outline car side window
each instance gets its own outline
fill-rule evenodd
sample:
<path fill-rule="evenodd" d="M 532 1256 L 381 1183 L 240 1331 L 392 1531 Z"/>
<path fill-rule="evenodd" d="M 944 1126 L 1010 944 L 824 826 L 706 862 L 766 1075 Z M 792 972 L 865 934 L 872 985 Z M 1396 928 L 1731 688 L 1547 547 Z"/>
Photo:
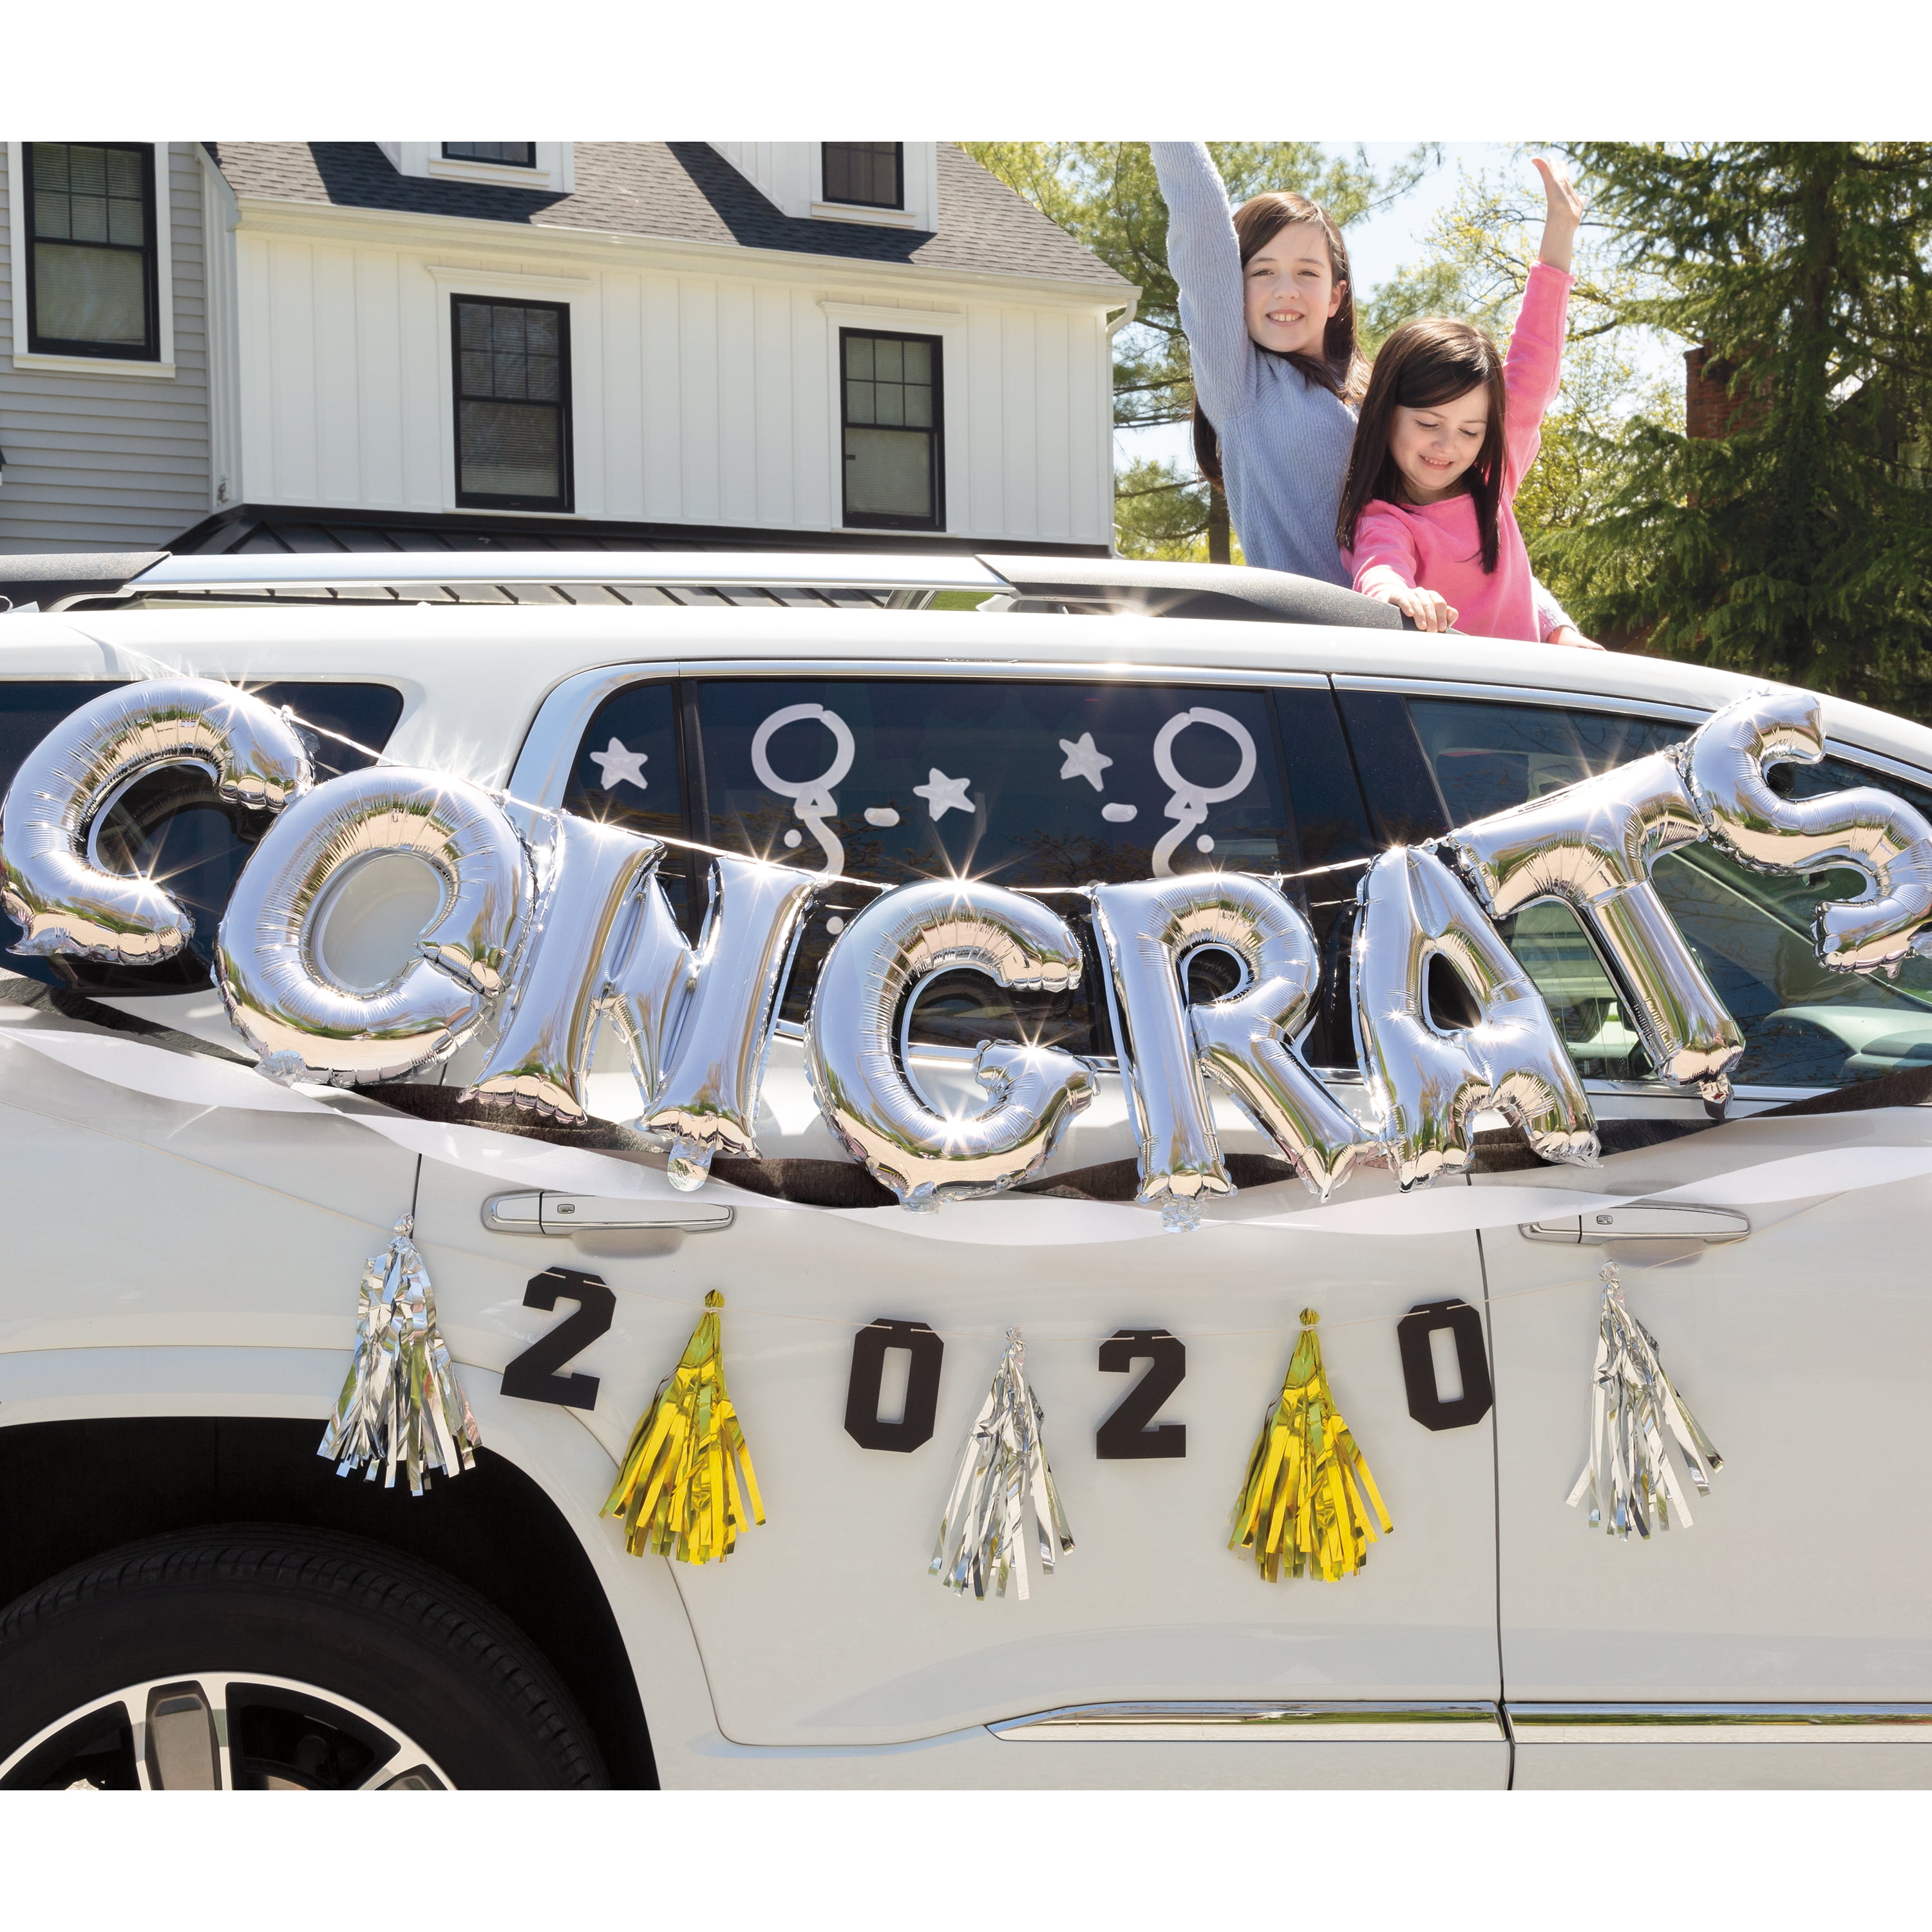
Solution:
<path fill-rule="evenodd" d="M 99 857 L 111 870 L 163 878 L 193 916 L 194 929 L 188 947 L 173 958 L 146 968 L 122 967 L 82 959 L 0 953 L 0 965 L 17 976 L 76 991 L 134 995 L 201 989 L 212 984 L 209 970 L 221 916 L 242 868 L 272 821 L 266 814 L 220 801 L 209 776 L 195 766 L 170 766 L 149 773 L 125 790 L 100 819 L 94 842 Z M 288 706 L 309 750 L 318 782 L 375 762 L 402 712 L 402 693 L 389 685 L 282 680 L 248 688 L 252 695 L 274 706 Z M 117 682 L 0 680 L 0 796 L 34 748 L 84 703 L 119 687 Z M 6 946 L 17 937 L 9 922 L 0 920 Z"/>
<path fill-rule="evenodd" d="M 1659 893 L 1712 983 L 1740 1024 L 1747 1048 L 1733 1076 L 1738 1085 L 1826 1088 L 1932 1061 L 1932 962 L 1909 960 L 1894 979 L 1828 971 L 1816 960 L 1810 927 L 1820 898 L 1856 896 L 1863 887 L 1857 874 L 1840 871 L 1808 877 L 1756 873 L 1702 843 L 1664 856 L 1652 874 Z M 1411 698 L 1409 713 L 1452 826 L 1514 805 L 1682 740 L 1689 726 L 1564 708 Z M 1586 1077 L 1642 1080 L 1651 1072 L 1613 985 L 1581 926 L 1566 907 L 1546 901 L 1501 922 L 1503 935 L 1547 1000 L 1574 1060 Z M 1895 793 L 1932 818 L 1932 791 L 1835 758 L 1814 766 L 1773 767 L 1774 788 L 1798 798 L 1870 784 Z"/>
<path fill-rule="evenodd" d="M 1265 873 L 1293 868 L 1298 851 L 1270 706 L 1265 694 L 1217 686 L 936 678 L 706 680 L 695 686 L 703 833 L 712 844 L 887 886 L 928 876 L 977 876 L 1014 886 L 1061 887 L 1221 867 Z M 940 1045 L 1028 1036 L 1105 1052 L 1092 970 L 1074 994 L 1006 994 L 970 975 L 938 982 L 921 997 L 912 1037 Z M 804 938 L 787 998 L 786 1017 L 802 1018 L 824 951 L 871 895 L 850 886 L 824 896 Z M 1076 916 L 1084 904 L 1070 896 L 1064 910 Z"/>
<path fill-rule="evenodd" d="M 679 742 L 679 689 L 674 680 L 659 679 L 627 685 L 603 699 L 583 734 L 562 803 L 564 809 L 652 837 L 680 840 L 689 838 Z M 701 878 L 688 851 L 673 844 L 660 862 L 658 873 L 676 916 L 688 930 L 693 923 L 692 880 Z M 701 886 L 694 914 L 702 916 Z"/>

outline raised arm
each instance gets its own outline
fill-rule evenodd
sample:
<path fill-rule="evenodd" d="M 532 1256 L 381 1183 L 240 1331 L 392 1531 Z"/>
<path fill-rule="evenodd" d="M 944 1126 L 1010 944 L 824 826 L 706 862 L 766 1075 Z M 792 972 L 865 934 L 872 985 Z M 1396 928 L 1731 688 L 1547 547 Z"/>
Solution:
<path fill-rule="evenodd" d="M 1168 212 L 1167 256 L 1178 287 L 1180 320 L 1190 347 L 1196 394 L 1208 417 L 1218 424 L 1227 423 L 1247 404 L 1253 392 L 1256 349 L 1248 334 L 1240 251 L 1224 185 L 1204 143 L 1155 142 L 1149 145 Z"/>
<path fill-rule="evenodd" d="M 1540 157 L 1535 162 L 1546 192 L 1547 214 L 1538 262 L 1532 267 L 1505 364 L 1505 383 L 1509 400 L 1504 481 L 1504 497 L 1511 499 L 1540 448 L 1541 422 L 1559 389 L 1569 296 L 1575 279 L 1571 270 L 1575 236 L 1583 211 L 1581 200 L 1562 168 Z"/>

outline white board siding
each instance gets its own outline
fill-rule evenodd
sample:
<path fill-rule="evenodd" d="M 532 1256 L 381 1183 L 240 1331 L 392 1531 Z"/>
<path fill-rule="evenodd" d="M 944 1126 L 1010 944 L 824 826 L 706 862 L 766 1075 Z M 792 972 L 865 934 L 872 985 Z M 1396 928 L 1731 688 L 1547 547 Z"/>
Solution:
<path fill-rule="evenodd" d="M 13 340 L 14 303 L 26 300 L 24 266 L 12 261 L 7 218 L 14 188 L 0 143 L 0 448 L 7 460 L 0 490 L 0 551 L 10 553 L 161 547 L 208 514 L 212 499 L 202 176 L 194 143 L 171 142 L 156 188 L 168 195 L 175 376 L 172 379 L 16 367 L 5 346 Z"/>
<path fill-rule="evenodd" d="M 800 278 L 706 273 L 635 260 L 613 268 L 508 252 L 464 268 L 465 254 L 250 228 L 250 208 L 237 236 L 243 460 L 251 502 L 425 512 L 454 508 L 448 340 L 452 292 L 510 295 L 527 280 L 531 299 L 567 300 L 571 309 L 575 508 L 585 518 L 802 532 L 839 529 L 838 397 L 832 372 L 839 303 L 858 304 L 906 332 L 944 335 L 949 470 L 948 533 L 1010 542 L 1108 542 L 1111 532 L 1111 426 L 1096 408 L 1096 374 L 1108 355 L 1104 310 L 1097 301 L 1078 298 L 964 301 L 950 290 L 826 289 Z"/>

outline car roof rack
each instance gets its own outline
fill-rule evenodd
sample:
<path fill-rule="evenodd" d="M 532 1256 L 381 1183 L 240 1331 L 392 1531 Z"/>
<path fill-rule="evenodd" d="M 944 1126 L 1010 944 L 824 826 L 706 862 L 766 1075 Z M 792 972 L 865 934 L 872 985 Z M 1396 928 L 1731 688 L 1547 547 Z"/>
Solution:
<path fill-rule="evenodd" d="M 479 550 L 172 555 L 164 552 L 0 556 L 0 609 L 56 610 L 120 602 L 230 602 L 266 598 L 286 603 L 422 602 L 507 604 L 700 603 L 859 608 L 922 608 L 944 592 L 980 595 L 990 610 L 1226 618 L 1357 627 L 1400 628 L 1404 621 L 1390 606 L 1315 580 L 1243 566 L 1162 563 L 1102 557 L 870 554 L 842 551 Z"/>

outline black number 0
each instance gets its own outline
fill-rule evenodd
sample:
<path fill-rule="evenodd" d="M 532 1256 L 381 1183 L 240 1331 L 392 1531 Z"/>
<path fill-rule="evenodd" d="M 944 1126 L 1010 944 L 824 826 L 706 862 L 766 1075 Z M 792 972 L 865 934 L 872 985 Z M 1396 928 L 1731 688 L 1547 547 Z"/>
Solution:
<path fill-rule="evenodd" d="M 615 1313 L 615 1294 L 599 1276 L 560 1267 L 534 1276 L 526 1286 L 524 1306 L 553 1311 L 560 1298 L 576 1302 L 576 1311 L 538 1339 L 506 1366 L 501 1386 L 505 1396 L 590 1410 L 596 1407 L 600 1378 L 580 1372 L 564 1376 L 556 1372 L 610 1328 Z"/>
<path fill-rule="evenodd" d="M 1458 1298 L 1416 1306 L 1397 1324 L 1397 1336 L 1410 1414 L 1422 1426 L 1435 1432 L 1467 1426 L 1481 1420 L 1492 1406 L 1492 1390 L 1481 1318 L 1475 1308 Z M 1438 1392 L 1430 1336 L 1437 1329 L 1448 1329 L 1454 1338 L 1463 1393 L 1456 1402 L 1444 1401 Z"/>
<path fill-rule="evenodd" d="M 942 1339 L 925 1323 L 879 1317 L 858 1332 L 854 1339 L 844 1425 L 848 1433 L 863 1448 L 908 1454 L 922 1445 L 933 1435 L 944 1348 Z M 885 1357 L 893 1348 L 905 1349 L 910 1356 L 909 1376 L 902 1420 L 890 1423 L 879 1420 Z"/>
<path fill-rule="evenodd" d="M 1129 1373 L 1135 1360 L 1148 1359 L 1150 1367 L 1096 1430 L 1094 1454 L 1101 1460 L 1165 1459 L 1186 1456 L 1186 1425 L 1174 1422 L 1150 1426 L 1160 1409 L 1184 1378 L 1185 1344 L 1163 1330 L 1121 1330 L 1100 1346 L 1097 1364 L 1102 1372 Z"/>

